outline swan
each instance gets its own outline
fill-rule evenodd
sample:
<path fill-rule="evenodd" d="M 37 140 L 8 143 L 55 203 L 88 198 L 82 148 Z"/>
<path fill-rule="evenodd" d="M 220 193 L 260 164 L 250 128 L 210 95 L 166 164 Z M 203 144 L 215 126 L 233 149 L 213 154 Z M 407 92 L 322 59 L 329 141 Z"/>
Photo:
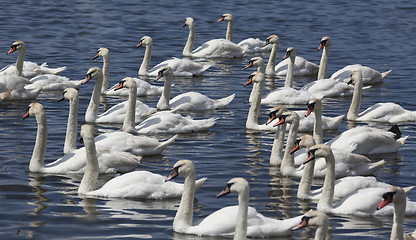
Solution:
<path fill-rule="evenodd" d="M 245 53 L 249 53 L 253 54 L 254 53 L 269 52 L 271 48 L 271 46 L 266 46 L 264 41 L 263 41 L 258 38 L 247 38 L 238 43 L 237 45 L 240 46 L 245 49 Z M 233 41 L 233 27 L 234 19 L 233 15 L 229 13 L 226 13 L 221 16 L 222 17 L 216 21 L 219 22 L 224 21 L 228 22 L 227 27 L 226 36 L 226 40 Z"/>
<path fill-rule="evenodd" d="M 195 40 L 195 30 L 194 19 L 190 17 L 187 17 L 182 27 L 188 26 L 189 32 L 188 39 L 182 53 L 184 57 L 214 58 L 231 58 L 242 57 L 244 54 L 245 50 L 246 49 L 230 41 L 225 39 L 213 39 L 206 42 L 193 51 L 192 50 Z"/>
<path fill-rule="evenodd" d="M 393 203 L 394 205 L 393 224 L 390 239 L 393 240 L 401 239 L 412 240 L 416 239 L 415 237 L 404 233 L 403 226 L 406 207 L 406 193 L 411 190 L 415 186 L 404 188 L 395 186 L 391 186 L 382 196 L 382 202 L 378 205 L 377 210 L 381 209 L 390 203 Z"/>
<path fill-rule="evenodd" d="M 97 118 L 99 108 L 100 100 L 101 90 L 103 79 L 103 73 L 99 67 L 93 67 L 88 70 L 86 74 L 86 78 L 83 80 L 82 85 L 86 84 L 89 81 L 94 78 L 96 80 L 94 88 L 91 96 L 90 101 L 85 114 L 85 121 L 91 123 L 95 123 Z"/>
<path fill-rule="evenodd" d="M 207 69 L 211 67 L 211 65 L 204 65 L 187 58 L 180 59 L 178 58 L 173 58 L 169 60 L 166 60 L 160 63 L 155 66 L 150 70 L 149 69 L 151 58 L 151 54 L 153 45 L 153 41 L 151 37 L 147 36 L 143 36 L 140 40 L 139 44 L 135 47 L 137 48 L 143 45 L 147 46 L 146 47 L 145 54 L 141 65 L 139 69 L 138 76 L 157 76 L 158 71 L 161 67 L 168 66 L 172 67 L 173 75 L 176 76 L 184 76 L 188 77 L 197 76 L 201 76 Z"/>
<path fill-rule="evenodd" d="M 166 178 L 167 182 L 179 176 L 185 176 L 184 189 L 179 206 L 173 222 L 173 231 L 186 234 L 215 236 L 224 235 L 231 235 L 235 232 L 235 237 L 244 237 L 245 232 L 250 237 L 265 237 L 290 235 L 290 229 L 296 225 L 301 218 L 301 216 L 284 220 L 277 220 L 266 217 L 259 213 L 253 207 L 248 207 L 249 197 L 249 186 L 246 180 L 239 178 L 234 178 L 229 181 L 225 189 L 216 196 L 220 197 L 230 192 L 238 192 L 239 205 L 222 208 L 211 214 L 204 219 L 197 225 L 193 225 L 193 206 L 195 194 L 194 188 L 195 180 L 195 167 L 192 161 L 188 160 L 179 160 L 173 167 L 171 174 Z"/>
<path fill-rule="evenodd" d="M 101 91 L 101 95 L 114 96 L 129 96 L 129 89 L 120 89 L 118 92 L 113 90 L 118 87 L 118 83 L 111 87 L 112 88 L 107 89 L 109 82 L 109 78 L 110 56 L 108 48 L 99 48 L 96 55 L 92 59 L 96 59 L 99 57 L 103 57 L 103 69 L 102 67 L 103 75 L 103 81 Z M 136 81 L 137 89 L 137 96 L 141 97 L 143 96 L 147 96 L 160 95 L 163 89 L 163 87 L 156 86 L 152 85 L 145 81 L 137 78 L 132 78 Z"/>
<path fill-rule="evenodd" d="M 15 89 L 4 89 L 4 91 L 0 91 L 0 102 L 5 101 L 25 100 L 36 99 L 39 95 L 43 87 L 39 87 L 31 85 L 26 85 L 21 88 Z M 0 88 L 3 88 L 2 83 L 2 78 L 0 75 Z M 10 80 L 10 77 L 7 77 L 7 80 Z M 12 76 L 12 78 L 16 77 L 21 78 L 16 76 Z"/>
<path fill-rule="evenodd" d="M 200 93 L 196 92 L 189 92 L 181 94 L 177 96 L 170 100 L 171 87 L 173 79 L 173 72 L 171 66 L 165 66 L 159 69 L 158 76 L 156 77 L 156 81 L 163 78 L 165 79 L 164 88 L 163 92 L 157 104 L 157 110 L 165 110 L 171 108 L 177 110 L 198 111 L 202 111 L 218 109 L 224 108 L 235 98 L 235 93 L 229 96 L 221 99 L 215 100 L 208 97 Z"/>
<path fill-rule="evenodd" d="M 76 144 L 77 128 L 77 120 L 79 104 L 79 95 L 78 90 L 77 90 L 73 88 L 68 88 L 64 90 L 61 98 L 56 101 L 60 102 L 66 99 L 69 100 L 69 111 L 67 125 L 66 133 L 63 152 L 67 154 L 76 150 L 77 148 Z"/>
<path fill-rule="evenodd" d="M 264 73 L 264 59 L 261 57 L 252 57 L 249 62 L 244 68 L 244 70 L 253 66 L 257 66 L 257 72 Z M 253 84 L 253 88 L 250 95 L 249 100 L 250 105 L 253 101 L 254 96 L 253 96 L 258 90 L 254 88 L 259 85 L 257 84 Z M 264 87 L 264 84 L 263 85 Z M 260 95 L 261 97 L 261 94 Z"/>
<path fill-rule="evenodd" d="M 293 230 L 297 230 L 299 229 L 307 226 L 316 227 L 315 240 L 325 240 L 327 236 L 328 231 L 329 223 L 328 217 L 324 212 L 315 210 L 311 210 L 304 214 L 302 218 L 300 223 L 296 226 L 291 229 Z"/>
<path fill-rule="evenodd" d="M 285 76 L 288 72 L 288 66 L 292 59 L 283 58 L 283 61 L 276 65 L 276 61 L 279 44 L 279 39 L 277 35 L 273 34 L 266 39 L 266 45 L 272 44 L 272 48 L 269 56 L 269 60 L 266 67 L 266 76 Z M 319 67 L 315 63 L 310 62 L 303 58 L 298 56 L 295 54 L 293 58 L 293 76 L 299 76 L 316 75 Z"/>
<path fill-rule="evenodd" d="M 13 74 L 17 76 L 21 76 L 25 78 L 30 79 L 40 74 L 52 74 L 57 75 L 64 71 L 67 67 L 53 68 L 48 68 L 46 62 L 39 66 L 39 65 L 33 62 L 28 61 L 24 61 L 26 53 L 26 45 L 24 41 L 16 41 L 12 43 L 12 44 L 10 49 L 7 54 L 10 54 L 16 51 L 19 52 L 17 60 L 15 65 L 9 65 L 0 70 L 0 74 L 12 75 Z"/>
<path fill-rule="evenodd" d="M 150 199 L 177 198 L 181 196 L 184 188 L 183 184 L 171 182 L 165 182 L 165 177 L 164 176 L 147 171 L 133 171 L 111 179 L 100 188 L 95 190 L 97 179 L 99 173 L 97 155 L 95 144 L 95 130 L 93 125 L 84 124 L 81 128 L 81 136 L 83 139 L 85 145 L 86 159 L 86 170 L 79 186 L 78 193 L 90 197 L 121 198 Z M 198 191 L 201 186 L 205 182 L 206 178 L 203 178 L 195 182 L 195 191 Z"/>
<path fill-rule="evenodd" d="M 349 83 L 354 82 L 354 93 L 349 110 L 347 114 L 347 120 L 359 121 L 374 122 L 384 122 L 393 123 L 408 122 L 412 122 L 416 121 L 416 111 L 411 111 L 404 109 L 399 105 L 391 102 L 383 103 L 378 103 L 373 105 L 369 107 L 365 110 L 363 112 L 359 113 L 362 97 L 362 86 L 363 88 L 362 71 L 353 71 L 351 75 L 351 79 Z"/>
<path fill-rule="evenodd" d="M 128 100 L 117 104 L 113 106 L 109 109 L 103 113 L 97 116 L 96 123 L 122 123 L 127 120 L 131 120 L 128 118 L 133 116 L 127 117 L 128 109 L 129 107 L 133 107 L 134 109 L 135 120 L 132 122 L 137 124 L 141 122 L 152 114 L 156 112 L 155 108 L 150 107 L 137 99 L 137 87 L 136 82 L 133 78 L 129 77 L 125 77 L 122 81 L 119 82 L 119 86 L 112 91 L 117 91 L 124 88 L 128 88 L 130 92 Z M 129 129 L 124 131 L 129 132 Z"/>
<path fill-rule="evenodd" d="M 79 149 L 67 154 L 53 162 L 44 165 L 44 159 L 46 151 L 47 133 L 47 122 L 45 112 L 43 106 L 39 103 L 35 102 L 30 104 L 26 113 L 22 118 L 24 119 L 30 116 L 35 116 L 38 126 L 35 144 L 29 166 L 29 171 L 34 172 L 58 174 L 82 173 L 85 169 L 85 149 Z M 135 169 L 139 162 L 140 158 L 130 153 L 118 151 L 101 145 L 97 150 L 99 165 L 99 172 L 103 173 L 126 172 Z"/>
<path fill-rule="evenodd" d="M 329 36 L 325 36 L 321 38 L 320 44 L 317 50 L 322 50 L 322 53 L 320 61 L 318 73 L 317 80 L 326 79 L 327 77 L 327 71 L 328 61 L 330 50 L 332 43 L 332 41 L 330 37 Z"/>
<path fill-rule="evenodd" d="M 330 147 L 324 144 L 319 144 L 312 147 L 308 152 L 309 156 L 304 163 L 305 164 L 319 157 L 324 157 L 327 164 L 327 169 L 323 186 L 322 193 L 317 205 L 318 210 L 335 214 L 364 215 L 389 215 L 393 214 L 393 208 L 386 208 L 380 211 L 376 211 L 381 195 L 386 191 L 386 186 L 362 188 L 344 197 L 334 204 L 335 174 L 334 176 L 335 168 L 335 162 L 333 154 Z M 406 214 L 412 215 L 416 215 L 416 202 L 407 201 Z M 349 184 L 343 185 L 348 188 Z"/>

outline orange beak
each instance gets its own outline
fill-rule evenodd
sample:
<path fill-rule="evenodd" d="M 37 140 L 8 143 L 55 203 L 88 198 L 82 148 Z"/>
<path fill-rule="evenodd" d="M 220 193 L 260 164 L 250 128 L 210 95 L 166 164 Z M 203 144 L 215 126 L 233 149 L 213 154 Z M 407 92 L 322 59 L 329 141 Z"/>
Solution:
<path fill-rule="evenodd" d="M 142 42 L 141 40 L 137 46 L 136 44 L 136 48 L 137 48 L 142 46 Z"/>
<path fill-rule="evenodd" d="M 245 66 L 244 70 L 253 66 L 253 62 L 251 60 L 246 67 Z"/>
<path fill-rule="evenodd" d="M 279 121 L 272 126 L 275 127 L 280 125 L 286 122 L 285 121 L 285 120 L 282 116 Z"/>
<path fill-rule="evenodd" d="M 290 154 L 292 154 L 300 149 L 299 142 L 300 141 L 296 141 L 295 143 L 295 147 L 290 151 Z"/>
<path fill-rule="evenodd" d="M 8 52 L 7 54 L 11 54 L 12 52 L 16 51 L 16 47 L 14 46 L 12 46 Z"/>
<path fill-rule="evenodd" d="M 21 118 L 24 119 L 25 119 L 29 117 L 29 111 L 27 111 L 27 113 Z"/>
<path fill-rule="evenodd" d="M 320 43 L 319 47 L 317 49 L 318 51 L 324 48 L 325 45 L 322 43 Z"/>
<path fill-rule="evenodd" d="M 299 224 L 292 228 L 292 230 L 296 230 L 307 226 L 308 224 L 308 223 L 305 217 L 303 217 L 300 224 Z"/>
<path fill-rule="evenodd" d="M 270 113 L 269 118 L 266 123 L 266 125 L 267 125 L 272 122 L 272 121 L 276 119 L 276 115 L 275 114 L 271 114 Z"/>
<path fill-rule="evenodd" d="M 312 105 L 308 105 L 308 107 L 307 111 L 305 115 L 305 117 L 307 117 L 311 114 L 314 109 Z"/>
<path fill-rule="evenodd" d="M 290 52 L 286 52 L 283 58 L 281 59 L 284 60 L 290 56 Z"/>
<path fill-rule="evenodd" d="M 248 80 L 244 85 L 244 87 L 252 83 L 252 76 L 250 76 Z"/>
<path fill-rule="evenodd" d="M 311 152 L 310 151 L 307 159 L 304 159 L 306 160 L 302 163 L 305 164 L 315 159 L 315 155 Z"/>
<path fill-rule="evenodd" d="M 119 89 L 123 88 L 123 82 L 120 82 L 118 86 L 114 89 L 114 91 L 121 90 Z"/>
<path fill-rule="evenodd" d="M 221 18 L 217 20 L 217 22 L 224 21 L 224 16 L 221 17 Z"/>
<path fill-rule="evenodd" d="M 86 84 L 89 80 L 93 79 L 92 78 L 90 74 L 87 74 L 85 79 L 81 82 L 81 86 L 82 85 Z"/>
<path fill-rule="evenodd" d="M 92 59 L 93 60 L 97 59 L 99 56 L 97 53 Z"/>

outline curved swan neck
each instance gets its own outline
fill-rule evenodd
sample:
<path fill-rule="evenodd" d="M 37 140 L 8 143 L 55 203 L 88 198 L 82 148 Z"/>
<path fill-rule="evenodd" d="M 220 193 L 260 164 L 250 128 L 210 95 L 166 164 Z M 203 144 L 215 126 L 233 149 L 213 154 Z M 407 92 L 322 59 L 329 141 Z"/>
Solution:
<path fill-rule="evenodd" d="M 157 104 L 157 109 L 160 110 L 165 110 L 169 108 L 169 103 L 171 94 L 172 76 L 168 75 L 167 77 L 166 75 L 163 91 Z"/>
<path fill-rule="evenodd" d="M 298 187 L 297 196 L 300 199 L 308 199 L 310 196 L 311 188 L 313 180 L 314 170 L 315 165 L 315 161 L 311 161 L 311 162 L 305 165 L 304 167 L 303 174 L 302 176 Z M 309 152 L 309 148 L 310 147 L 306 148 L 306 153 Z"/>
<path fill-rule="evenodd" d="M 317 145 L 318 144 L 322 144 L 323 142 L 323 138 L 322 119 L 322 103 L 320 100 L 315 102 L 315 110 L 314 108 L 315 113 L 315 117 L 313 133 L 313 137 Z"/>
<path fill-rule="evenodd" d="M 281 169 L 281 174 L 284 176 L 291 176 L 294 171 L 295 171 L 294 156 L 293 154 L 290 154 L 290 152 L 294 147 L 294 143 L 296 139 L 298 131 L 299 123 L 299 116 L 298 118 L 294 118 L 292 122 L 290 123 L 290 127 L 287 140 L 286 141 L 286 145 L 284 155 L 282 160 Z"/>
<path fill-rule="evenodd" d="M 137 90 L 137 86 L 135 82 L 134 82 L 132 86 L 129 87 L 129 96 L 127 104 L 127 109 L 126 116 L 123 123 L 122 129 L 124 132 L 135 133 L 135 116 L 136 106 Z"/>
<path fill-rule="evenodd" d="M 335 159 L 333 154 L 332 151 L 328 151 L 326 155 L 325 154 L 326 166 L 326 171 L 325 178 L 323 186 L 322 196 L 319 200 L 318 204 L 317 205 L 317 209 L 320 210 L 327 212 L 330 211 L 333 207 L 334 188 L 335 184 Z"/>
<path fill-rule="evenodd" d="M 188 24 L 189 29 L 189 33 L 187 41 L 183 50 L 183 56 L 186 56 L 191 57 L 192 55 L 192 51 L 195 40 L 195 27 L 193 23 L 192 24 Z"/>
<path fill-rule="evenodd" d="M 38 125 L 36 139 L 34 148 L 30 162 L 29 167 L 29 171 L 34 172 L 41 172 L 44 168 L 44 159 L 46 151 L 47 137 L 47 123 L 46 116 L 44 112 L 43 112 L 39 114 L 36 114 L 36 118 L 37 124 Z"/>
<path fill-rule="evenodd" d="M 72 99 L 70 99 L 70 103 L 68 119 L 64 147 L 64 154 L 66 154 L 73 151 L 77 149 L 76 143 L 77 131 L 77 119 L 79 103 L 79 96 L 77 95 Z"/>
<path fill-rule="evenodd" d="M 250 96 L 252 97 L 252 101 L 250 105 L 250 106 L 246 123 L 246 128 L 252 129 L 257 127 L 259 125 L 258 122 L 258 118 L 260 114 L 261 102 L 261 98 L 264 85 L 264 81 L 259 81 L 261 82 L 255 82 L 253 85 L 252 91 Z"/>
<path fill-rule="evenodd" d="M 293 75 L 295 59 L 296 56 L 290 56 L 290 57 L 287 68 L 287 72 L 285 80 L 284 87 L 293 87 Z"/>
<path fill-rule="evenodd" d="M 85 194 L 94 190 L 96 185 L 97 180 L 99 173 L 99 167 L 96 150 L 94 138 L 86 138 L 85 137 L 84 142 L 86 153 L 86 162 L 85 171 L 83 177 L 79 186 L 78 193 L 81 194 Z"/>
<path fill-rule="evenodd" d="M 192 226 L 193 216 L 193 208 L 195 192 L 195 182 L 196 176 L 195 172 L 193 172 L 188 175 L 185 179 L 184 184 L 184 188 L 179 207 L 175 216 L 173 224 L 173 229 L 176 231 L 180 232 L 185 228 Z"/>
<path fill-rule="evenodd" d="M 320 62 L 318 74 L 317 80 L 324 79 L 328 78 L 327 77 L 327 70 L 329 54 L 331 45 L 329 44 L 327 44 L 323 49 L 323 50 Z"/>
<path fill-rule="evenodd" d="M 361 80 L 355 82 L 353 95 L 350 107 L 349 108 L 347 115 L 347 120 L 354 120 L 357 118 L 359 111 L 362 99 L 362 92 L 363 84 Z"/>
<path fill-rule="evenodd" d="M 150 44 L 146 44 L 145 54 L 144 55 L 142 63 L 139 70 L 139 75 L 148 75 L 149 73 L 150 64 L 151 60 L 152 47 L 153 45 L 151 42 Z"/>
<path fill-rule="evenodd" d="M 239 192 L 238 199 L 238 205 L 237 220 L 234 235 L 234 240 L 237 240 L 246 239 L 247 235 L 247 220 L 248 214 L 249 194 L 249 186 L 247 185 L 243 190 Z"/>
<path fill-rule="evenodd" d="M 402 195 L 404 196 L 399 196 L 399 194 L 396 194 L 395 198 L 401 197 L 399 198 L 401 199 L 395 199 L 394 204 L 394 209 L 393 222 L 391 235 L 390 240 L 404 239 L 404 227 L 403 227 L 406 208 L 406 198 L 404 194 Z"/>
<path fill-rule="evenodd" d="M 96 120 L 98 113 L 100 101 L 101 89 L 103 80 L 103 76 L 102 73 L 97 75 L 96 80 L 95 86 L 93 92 L 87 109 L 85 115 L 85 121 L 90 123 L 94 123 Z"/>
<path fill-rule="evenodd" d="M 316 230 L 315 237 L 314 239 L 317 240 L 325 240 L 327 236 L 328 230 L 328 221 L 325 221 L 323 225 L 318 227 Z"/>
<path fill-rule="evenodd" d="M 109 84 L 109 80 L 110 62 L 110 53 L 103 55 L 103 66 L 102 70 L 103 74 L 103 79 L 101 89 L 101 93 L 102 93 L 106 92 Z"/>
<path fill-rule="evenodd" d="M 228 21 L 226 34 L 226 40 L 228 40 L 232 42 L 233 40 L 233 20 L 229 20 L 231 21 Z"/>
<path fill-rule="evenodd" d="M 274 75 L 276 74 L 275 70 L 276 60 L 279 44 L 278 41 L 277 43 L 273 43 L 273 44 L 269 58 L 265 71 L 266 75 Z"/>
<path fill-rule="evenodd" d="M 276 132 L 272 148 L 270 159 L 270 165 L 274 166 L 278 165 L 282 163 L 282 155 L 284 143 L 284 140 L 286 132 L 286 123 L 284 123 L 280 125 L 279 124 L 278 128 L 277 132 Z"/>

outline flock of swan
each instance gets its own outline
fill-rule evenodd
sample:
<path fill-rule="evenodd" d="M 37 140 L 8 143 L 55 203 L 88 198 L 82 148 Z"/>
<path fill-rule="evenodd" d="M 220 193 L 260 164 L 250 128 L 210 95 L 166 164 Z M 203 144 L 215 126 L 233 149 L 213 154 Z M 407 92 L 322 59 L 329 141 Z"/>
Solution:
<path fill-rule="evenodd" d="M 78 191 L 81 196 L 144 199 L 182 198 L 173 223 L 173 230 L 179 233 L 214 236 L 221 235 L 232 236 L 236 239 L 290 235 L 292 231 L 307 226 L 316 227 L 315 239 L 325 239 L 329 228 L 328 214 L 375 215 L 393 215 L 394 222 L 390 239 L 414 239 L 415 235 L 404 235 L 403 224 L 405 215 L 416 215 L 416 202 L 407 199 L 405 194 L 414 187 L 402 188 L 378 181 L 373 175 L 386 161 L 371 162 L 364 154 L 396 152 L 405 142 L 407 137 L 402 135 L 396 124 L 388 130 L 367 126 L 357 126 L 324 143 L 322 134 L 327 130 L 336 130 L 344 119 L 359 122 L 381 122 L 394 124 L 416 121 L 416 112 L 406 110 L 396 103 L 378 103 L 360 112 L 360 107 L 364 90 L 386 78 L 391 71 L 383 73 L 359 64 L 348 65 L 327 78 L 328 59 L 331 46 L 331 37 L 322 37 L 318 50 L 323 50 L 319 66 L 297 55 L 294 47 L 288 48 L 282 61 L 276 65 L 279 37 L 273 34 L 264 40 L 249 38 L 237 44 L 232 41 L 233 16 L 225 13 L 218 21 L 228 21 L 226 38 L 209 40 L 193 50 L 196 35 L 194 19 L 187 17 L 183 26 L 189 28 L 189 35 L 183 51 L 183 58 L 173 58 L 160 63 L 150 69 L 153 42 L 151 37 L 143 36 L 136 47 L 146 46 L 144 58 L 138 72 L 139 78 L 125 77 L 116 85 L 109 87 L 110 54 L 108 48 L 99 48 L 93 59 L 102 57 L 104 66 L 87 69 L 85 80 L 74 81 L 60 75 L 66 67 L 53 68 L 24 60 L 27 47 L 23 41 L 14 41 L 8 53 L 19 52 L 16 64 L 4 67 L 0 72 L 0 101 L 4 102 L 37 98 L 42 91 L 64 91 L 61 100 L 69 100 L 69 111 L 63 156 L 49 163 L 45 163 L 46 143 L 48 132 L 45 110 L 40 102 L 32 102 L 23 118 L 36 117 L 38 131 L 28 171 L 41 173 L 58 174 L 83 173 Z M 146 171 L 136 170 L 142 156 L 162 153 L 182 133 L 191 133 L 206 130 L 215 124 L 216 118 L 196 119 L 184 114 L 189 111 L 200 112 L 225 108 L 234 101 L 235 93 L 217 100 L 197 92 L 187 92 L 171 98 L 171 87 L 176 76 L 202 76 L 212 65 L 195 61 L 196 58 L 238 58 L 248 54 L 270 52 L 266 67 L 262 57 L 253 57 L 245 68 L 257 67 L 244 85 L 252 88 L 249 101 L 246 128 L 258 131 L 276 131 L 270 158 L 270 165 L 279 168 L 282 176 L 300 179 L 297 194 L 298 199 L 309 199 L 317 202 L 316 209 L 294 218 L 279 220 L 264 216 L 249 205 L 249 183 L 245 179 L 237 177 L 228 181 L 224 189 L 217 197 L 232 193 L 238 194 L 238 206 L 225 207 L 209 215 L 196 226 L 193 222 L 193 208 L 195 195 L 207 179 L 196 179 L 196 167 L 191 160 L 181 160 L 175 163 L 168 177 Z M 85 147 L 77 149 L 76 143 L 79 99 L 78 89 L 91 81 L 95 84 L 80 133 Z M 346 115 L 332 117 L 322 116 L 323 98 L 352 96 L 351 105 Z M 125 96 L 129 99 L 116 105 L 98 115 L 101 95 L 108 96 Z M 263 98 L 263 91 L 266 77 L 285 76 L 284 86 L 276 89 Z M 120 130 L 97 135 L 96 124 L 117 123 L 122 125 Z M 317 76 L 317 80 L 298 89 L 294 88 L 294 80 L 299 76 Z M 97 189 L 98 174 L 123 172 Z M 153 107 L 137 99 L 138 96 L 160 95 L 158 103 Z M 258 119 L 263 105 L 272 106 L 267 123 L 261 124 Z M 152 85 L 140 78 L 151 76 L 164 81 L 164 87 Z M 144 135 L 156 133 L 172 134 L 171 138 L 164 141 Z M 311 190 L 313 178 L 325 178 L 322 188 Z M 291 106 L 300 104 L 308 106 L 304 110 L 290 111 Z M 180 175 L 185 179 L 183 185 L 170 181 Z M 313 135 L 298 133 L 311 131 Z"/>

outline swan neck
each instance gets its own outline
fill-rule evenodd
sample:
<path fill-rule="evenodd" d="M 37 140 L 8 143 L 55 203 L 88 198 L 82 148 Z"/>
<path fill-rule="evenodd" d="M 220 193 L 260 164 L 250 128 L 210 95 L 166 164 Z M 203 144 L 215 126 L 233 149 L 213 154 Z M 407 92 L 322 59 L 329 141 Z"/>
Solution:
<path fill-rule="evenodd" d="M 394 203 L 394 208 L 393 223 L 392 228 L 391 235 L 390 239 L 395 240 L 400 239 L 404 239 L 404 228 L 403 223 L 404 225 L 404 219 L 406 208 L 406 198 L 402 196 L 401 195 L 399 199 L 394 199 L 397 200 L 401 200 Z M 399 197 L 399 196 L 395 196 L 395 197 Z"/>
<path fill-rule="evenodd" d="M 102 93 L 106 92 L 109 84 L 109 78 L 110 62 L 110 58 L 109 54 L 111 53 L 108 53 L 108 55 L 103 56 L 103 66 L 102 70 L 103 74 L 103 79 L 102 83 L 101 92 Z"/>
<path fill-rule="evenodd" d="M 294 119 L 290 125 L 290 127 L 287 140 L 286 141 L 286 145 L 284 155 L 282 160 L 281 169 L 281 174 L 284 176 L 289 176 L 293 175 L 293 174 L 296 169 L 295 170 L 294 158 L 294 154 L 290 154 L 290 152 L 294 147 L 294 143 L 296 139 L 298 131 L 299 123 L 299 119 Z"/>
<path fill-rule="evenodd" d="M 316 144 L 322 144 L 323 142 L 323 138 L 322 119 L 322 104 L 320 103 L 316 103 L 315 110 L 315 117 L 313 133 L 313 137 L 315 141 Z"/>
<path fill-rule="evenodd" d="M 44 112 L 41 113 L 36 115 L 37 126 L 37 132 L 35 144 L 29 166 L 29 171 L 34 172 L 41 172 L 44 168 L 44 159 L 46 151 L 47 137 L 47 123 L 46 116 Z"/>
<path fill-rule="evenodd" d="M 293 75 L 294 67 L 295 57 L 290 57 L 287 68 L 287 72 L 285 80 L 284 87 L 293 87 Z"/>
<path fill-rule="evenodd" d="M 264 85 L 264 81 L 260 81 L 262 82 L 258 82 L 254 83 L 251 94 L 252 100 L 250 106 L 246 123 L 246 128 L 253 129 L 257 128 L 259 124 L 258 123 L 258 118 L 260 114 L 261 102 L 261 97 Z"/>
<path fill-rule="evenodd" d="M 327 71 L 328 61 L 330 49 L 330 45 L 326 45 L 323 49 L 323 50 L 320 62 L 318 74 L 317 80 L 324 79 L 328 78 L 327 77 Z"/>
<path fill-rule="evenodd" d="M 354 86 L 354 90 L 352 99 L 351 104 L 348 111 L 347 115 L 347 119 L 350 120 L 354 120 L 357 118 L 359 111 L 362 99 L 362 91 L 363 85 L 362 81 L 358 81 Z"/>
<path fill-rule="evenodd" d="M 146 48 L 142 63 L 139 70 L 139 75 L 148 75 L 149 73 L 150 64 L 151 60 L 152 46 L 154 45 L 150 44 L 148 44 L 147 43 Z"/>
<path fill-rule="evenodd" d="M 126 116 L 123 123 L 122 129 L 124 132 L 128 132 L 130 133 L 135 132 L 135 117 L 136 105 L 137 91 L 137 87 L 135 83 L 132 87 L 129 87 L 129 96 L 127 104 L 127 109 Z"/>
<path fill-rule="evenodd" d="M 85 115 L 85 121 L 90 123 L 94 123 L 96 120 L 98 113 L 100 101 L 101 90 L 103 78 L 102 74 L 100 74 L 96 77 L 96 81 L 94 89 L 87 109 Z"/>
<path fill-rule="evenodd" d="M 315 238 L 313 239 L 318 240 L 325 240 L 327 236 L 328 230 L 328 221 L 325 221 L 323 225 L 318 227 L 315 234 Z"/>
<path fill-rule="evenodd" d="M 85 171 L 83 177 L 79 186 L 78 193 L 81 194 L 85 194 L 94 190 L 96 185 L 97 180 L 99 173 L 99 168 L 96 149 L 95 144 L 94 138 L 87 138 L 83 140 L 85 141 L 84 142 L 86 154 L 86 162 Z"/>
<path fill-rule="evenodd" d="M 228 40 L 232 42 L 233 40 L 233 20 L 229 20 L 231 21 L 228 21 L 226 34 L 226 40 Z"/>
<path fill-rule="evenodd" d="M 173 76 L 166 76 L 163 91 L 157 104 L 157 109 L 160 110 L 165 110 L 169 108 L 169 104 L 171 93 L 172 77 Z"/>
<path fill-rule="evenodd" d="M 23 65 L 26 52 L 26 48 L 24 45 L 19 51 L 18 57 L 16 61 L 15 71 L 15 75 L 20 76 L 22 76 L 23 69 Z"/>
<path fill-rule="evenodd" d="M 192 55 L 192 51 L 195 40 L 195 28 L 194 24 L 190 24 L 192 25 L 188 25 L 189 29 L 189 33 L 188 38 L 183 50 L 183 56 L 186 56 L 191 57 Z"/>
<path fill-rule="evenodd" d="M 249 194 L 249 188 L 248 186 L 244 188 L 244 190 L 239 193 L 238 198 L 238 206 L 237 219 L 234 236 L 234 240 L 237 240 L 246 239 L 247 235 L 247 222 L 248 214 Z"/>
<path fill-rule="evenodd" d="M 317 206 L 318 210 L 321 210 L 327 212 L 332 210 L 333 206 L 334 189 L 335 183 L 335 160 L 332 151 L 329 151 L 325 157 L 326 163 L 326 172 L 323 187 L 322 197 L 320 198 L 318 203 Z"/>
<path fill-rule="evenodd" d="M 274 75 L 276 74 L 275 70 L 276 60 L 279 44 L 278 43 L 274 43 L 272 47 L 268 62 L 266 68 L 266 72 L 265 70 L 266 75 Z"/>
<path fill-rule="evenodd" d="M 286 123 L 279 125 L 276 133 L 275 136 L 272 148 L 270 159 L 270 165 L 275 166 L 276 166 L 282 163 L 282 155 L 284 143 L 284 140 L 286 132 Z"/>
<path fill-rule="evenodd" d="M 70 104 L 69 111 L 67 126 L 65 139 L 64 148 L 64 154 L 66 154 L 73 151 L 77 148 L 76 144 L 77 138 L 76 140 L 77 134 L 77 119 L 79 103 L 79 98 L 77 94 L 73 99 L 70 100 Z"/>
<path fill-rule="evenodd" d="M 311 193 L 311 188 L 313 180 L 314 171 L 315 165 L 315 161 L 311 161 L 311 162 L 305 165 L 304 167 L 303 174 L 302 176 L 298 187 L 297 196 L 300 199 L 307 199 L 310 197 Z M 306 152 L 309 152 L 309 148 L 310 147 L 306 148 Z"/>
<path fill-rule="evenodd" d="M 174 219 L 173 225 L 173 229 L 178 232 L 183 232 L 187 227 L 191 227 L 192 226 L 193 216 L 193 208 L 195 192 L 195 181 L 196 177 L 195 172 L 193 172 L 186 177 L 184 183 L 184 188 L 179 207 Z"/>

